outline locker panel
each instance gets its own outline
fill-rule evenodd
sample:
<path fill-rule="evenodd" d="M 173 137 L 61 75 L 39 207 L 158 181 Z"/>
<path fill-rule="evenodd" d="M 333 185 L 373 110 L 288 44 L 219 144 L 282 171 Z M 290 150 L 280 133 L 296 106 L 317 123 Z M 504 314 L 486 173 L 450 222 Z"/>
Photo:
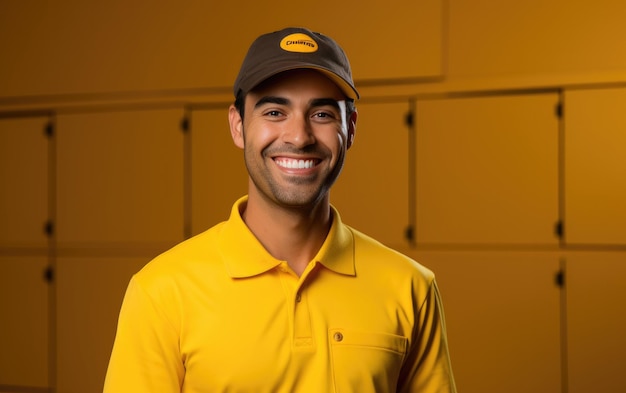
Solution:
<path fill-rule="evenodd" d="M 50 340 L 49 335 L 49 284 L 44 280 L 44 272 L 48 264 L 48 259 L 44 256 L 0 256 L 0 349 L 0 385 L 45 389 L 49 387 L 49 344 Z"/>
<path fill-rule="evenodd" d="M 626 114 L 623 109 L 626 98 L 626 88 L 608 88 L 604 89 L 574 90 L 565 92 L 565 221 L 565 239 L 567 244 L 626 245 L 626 151 Z"/>
<path fill-rule="evenodd" d="M 623 377 L 623 367 L 626 362 L 626 341 L 623 336 L 626 329 L 626 288 L 623 281 L 626 276 L 626 252 L 581 252 L 567 254 L 566 260 L 567 320 L 568 384 L 570 393 L 598 392 L 615 393 L 626 391 L 626 382 Z"/>
<path fill-rule="evenodd" d="M 416 170 L 417 194 L 417 243 L 430 245 L 473 244 L 553 246 L 559 244 L 553 228 L 559 219 L 559 125 L 555 110 L 558 99 L 557 94 L 529 94 L 525 95 L 497 96 L 420 100 L 417 104 Z"/>
<path fill-rule="evenodd" d="M 57 259 L 57 357 L 57 392 L 69 393 L 101 392 L 114 340 L 118 317 L 123 297 L 131 276 L 151 259 L 147 257 L 102 257 L 80 258 L 67 257 Z"/>
<path fill-rule="evenodd" d="M 44 225 L 49 218 L 48 209 L 48 191 L 49 139 L 45 133 L 46 126 L 50 119 L 42 117 L 32 118 L 0 119 L 0 184 L 1 188 L 0 197 L 0 247 L 41 248 L 47 246 L 48 239 L 44 230 Z"/>
<path fill-rule="evenodd" d="M 247 194 L 248 177 L 244 162 L 243 151 L 235 146 L 231 137 L 228 120 L 228 104 L 222 108 L 199 110 L 193 110 L 191 114 L 191 170 L 192 188 L 191 193 L 192 233 L 197 234 L 224 220 L 228 219 L 232 206 L 238 198 Z"/>
<path fill-rule="evenodd" d="M 183 114 L 182 109 L 104 112 L 69 114 L 59 115 L 57 119 L 58 139 L 57 194 L 58 239 L 60 247 L 81 248 L 105 247 L 110 248 L 140 247 L 157 245 L 163 248 L 183 239 L 184 204 L 183 133 L 179 127 Z"/>
<path fill-rule="evenodd" d="M 390 246 L 404 246 L 408 244 L 404 234 L 409 222 L 409 129 L 404 122 L 410 107 L 408 101 L 400 102 L 357 103 L 358 118 L 353 146 L 348 151 L 343 171 L 331 191 L 331 202 L 338 210 L 344 222 Z"/>
<path fill-rule="evenodd" d="M 0 45 L 11 60 L 0 63 L 0 84 L 4 96 L 19 96 L 57 94 L 161 91 L 165 89 L 194 89 L 200 87 L 231 87 L 249 44 L 259 35 L 288 26 L 305 26 L 329 35 L 342 44 L 354 66 L 355 77 L 360 80 L 384 80 L 441 76 L 443 72 L 444 0 L 401 1 L 393 6 L 382 7 L 374 0 L 363 1 L 358 4 L 323 0 L 314 5 L 278 0 L 273 3 L 270 11 L 264 2 L 249 2 L 233 11 L 232 3 L 222 2 L 157 3 L 150 7 L 118 0 L 92 4 L 74 0 L 69 0 L 52 7 L 31 7 L 21 2 L 3 2 L 3 11 L 0 15 Z M 236 35 L 233 31 L 233 21 L 237 22 Z"/>
<path fill-rule="evenodd" d="M 414 251 L 410 253 L 416 260 L 434 271 L 443 299 L 453 370 L 459 391 L 470 393 L 497 392 L 517 393 L 538 392 L 561 392 L 561 336 L 560 290 L 553 279 L 560 268 L 558 254 L 531 252 Z"/>

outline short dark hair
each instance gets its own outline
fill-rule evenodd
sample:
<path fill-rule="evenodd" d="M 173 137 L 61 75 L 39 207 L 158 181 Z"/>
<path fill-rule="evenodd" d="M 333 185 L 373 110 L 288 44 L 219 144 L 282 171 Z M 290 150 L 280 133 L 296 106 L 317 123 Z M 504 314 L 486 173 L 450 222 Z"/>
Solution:
<path fill-rule="evenodd" d="M 244 116 L 245 108 L 245 95 L 243 91 L 239 90 L 235 99 L 234 104 L 235 107 L 239 113 L 242 120 L 243 120 Z"/>

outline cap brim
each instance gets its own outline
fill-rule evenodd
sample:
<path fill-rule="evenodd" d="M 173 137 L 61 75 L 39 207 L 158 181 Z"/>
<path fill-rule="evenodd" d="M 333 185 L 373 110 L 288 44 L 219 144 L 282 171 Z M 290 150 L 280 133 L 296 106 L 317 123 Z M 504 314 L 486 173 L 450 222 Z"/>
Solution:
<path fill-rule="evenodd" d="M 322 73 L 338 86 L 347 97 L 353 100 L 356 100 L 360 98 L 358 91 L 348 82 L 338 75 L 327 69 L 315 65 L 307 64 L 290 64 L 289 66 L 279 67 L 274 67 L 271 72 L 258 75 L 254 78 L 249 79 L 246 84 L 250 84 L 250 87 L 246 89 L 246 93 L 252 90 L 257 86 L 274 76 L 287 71 L 299 69 L 311 69 Z"/>

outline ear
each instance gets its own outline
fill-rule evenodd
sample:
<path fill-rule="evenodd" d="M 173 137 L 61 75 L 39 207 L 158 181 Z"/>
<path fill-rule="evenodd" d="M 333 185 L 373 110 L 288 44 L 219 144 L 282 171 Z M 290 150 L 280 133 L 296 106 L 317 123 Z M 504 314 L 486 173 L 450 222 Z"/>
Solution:
<path fill-rule="evenodd" d="M 356 109 L 354 111 L 351 115 L 350 119 L 348 119 L 348 132 L 347 149 L 349 149 L 352 145 L 354 141 L 356 130 L 356 124 L 358 116 Z"/>
<path fill-rule="evenodd" d="M 235 145 L 243 150 L 244 146 L 243 125 L 243 121 L 239 112 L 235 106 L 231 104 L 229 108 L 229 121 L 231 136 Z"/>

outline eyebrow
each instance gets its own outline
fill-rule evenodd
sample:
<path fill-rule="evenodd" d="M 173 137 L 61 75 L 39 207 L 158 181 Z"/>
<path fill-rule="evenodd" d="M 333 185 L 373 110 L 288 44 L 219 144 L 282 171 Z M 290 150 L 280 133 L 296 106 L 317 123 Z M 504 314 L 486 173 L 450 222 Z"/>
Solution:
<path fill-rule="evenodd" d="M 337 100 L 330 98 L 320 98 L 318 99 L 313 99 L 311 103 L 311 107 L 330 106 L 331 106 L 337 110 L 341 110 Z"/>
<path fill-rule="evenodd" d="M 290 104 L 290 100 L 286 98 L 282 97 L 274 96 L 263 96 L 255 103 L 254 108 L 257 108 L 263 105 L 267 104 L 288 105 Z M 337 100 L 330 98 L 319 98 L 313 99 L 310 103 L 311 107 L 331 106 L 340 111 L 340 107 Z"/>
<path fill-rule="evenodd" d="M 265 96 L 261 98 L 255 103 L 254 108 L 257 108 L 263 105 L 267 104 L 288 105 L 290 101 L 287 99 L 282 97 L 272 96 Z"/>

